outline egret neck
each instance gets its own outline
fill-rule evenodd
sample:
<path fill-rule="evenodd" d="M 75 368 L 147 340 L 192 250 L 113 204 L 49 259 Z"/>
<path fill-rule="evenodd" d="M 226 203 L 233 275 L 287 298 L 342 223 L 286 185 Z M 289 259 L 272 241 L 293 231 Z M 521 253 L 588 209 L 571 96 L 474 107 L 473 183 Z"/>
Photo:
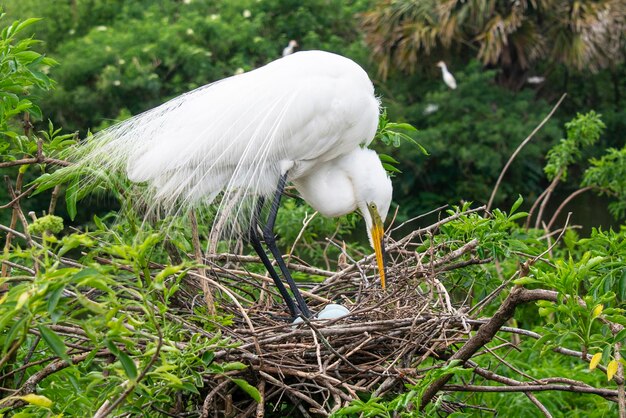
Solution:
<path fill-rule="evenodd" d="M 385 279 L 384 252 L 383 238 L 384 234 L 383 223 L 376 206 L 373 202 L 368 205 L 368 210 L 372 220 L 372 224 L 370 232 L 371 239 L 373 248 L 374 248 L 376 260 L 380 276 L 382 289 L 385 289 L 386 282 Z"/>

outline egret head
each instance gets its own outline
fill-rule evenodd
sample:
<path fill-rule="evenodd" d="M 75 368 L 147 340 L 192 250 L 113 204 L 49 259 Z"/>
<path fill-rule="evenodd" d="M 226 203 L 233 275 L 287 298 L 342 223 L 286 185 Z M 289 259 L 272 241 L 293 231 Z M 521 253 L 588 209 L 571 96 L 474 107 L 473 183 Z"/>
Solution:
<path fill-rule="evenodd" d="M 315 209 L 325 216 L 334 217 L 343 215 L 358 210 L 364 218 L 370 243 L 374 250 L 381 278 L 381 285 L 385 287 L 385 273 L 383 261 L 383 224 L 388 213 L 392 198 L 392 186 L 391 181 L 378 156 L 375 151 L 365 148 L 357 147 L 352 151 L 337 158 L 326 162 L 317 164 L 313 170 L 293 181 L 303 198 Z"/>
<path fill-rule="evenodd" d="M 440 61 L 435 65 L 441 68 L 445 68 L 446 66 L 445 62 L 441 61 Z"/>
<path fill-rule="evenodd" d="M 289 47 L 297 47 L 299 46 L 296 40 L 290 40 L 289 43 Z"/>
<path fill-rule="evenodd" d="M 358 208 L 364 218 L 370 243 L 375 252 L 375 256 L 381 279 L 381 286 L 385 288 L 386 281 L 384 263 L 384 245 L 383 241 L 384 235 L 384 222 L 388 213 L 392 198 L 392 186 L 391 181 L 381 163 L 377 154 L 369 149 L 362 152 L 361 163 L 364 163 L 360 178 L 358 180 L 353 177 Z"/>

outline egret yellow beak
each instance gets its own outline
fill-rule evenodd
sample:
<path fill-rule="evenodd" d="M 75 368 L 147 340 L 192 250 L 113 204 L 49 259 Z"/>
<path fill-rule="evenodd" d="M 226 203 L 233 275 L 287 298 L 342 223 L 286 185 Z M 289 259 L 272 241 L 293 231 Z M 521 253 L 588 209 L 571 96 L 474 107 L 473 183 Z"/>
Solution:
<path fill-rule="evenodd" d="M 385 289 L 386 284 L 385 277 L 385 269 L 383 257 L 384 253 L 383 239 L 384 233 L 383 224 L 381 218 L 375 205 L 371 204 L 368 207 L 373 222 L 372 223 L 371 231 L 372 244 L 375 251 L 376 260 L 380 276 L 382 289 Z"/>

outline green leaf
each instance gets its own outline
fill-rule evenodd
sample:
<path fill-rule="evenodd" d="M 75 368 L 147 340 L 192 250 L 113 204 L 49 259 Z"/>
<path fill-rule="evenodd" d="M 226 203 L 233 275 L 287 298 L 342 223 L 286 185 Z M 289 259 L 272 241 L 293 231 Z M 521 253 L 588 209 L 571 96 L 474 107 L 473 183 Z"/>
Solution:
<path fill-rule="evenodd" d="M 79 186 L 77 178 L 74 178 L 66 190 L 65 197 L 68 214 L 71 220 L 75 220 L 74 219 L 77 213 L 76 205 L 77 203 L 78 190 Z"/>
<path fill-rule="evenodd" d="M 200 394 L 196 386 L 193 384 L 189 382 L 185 382 L 179 387 L 182 389 L 195 394 L 198 395 Z"/>
<path fill-rule="evenodd" d="M 34 105 L 28 109 L 28 113 L 34 118 L 39 120 L 43 118 L 42 112 L 38 105 Z"/>
<path fill-rule="evenodd" d="M 391 163 L 395 164 L 399 164 L 399 161 L 398 161 L 391 156 L 390 156 L 386 154 L 377 154 L 379 155 L 379 159 L 383 162 Z"/>
<path fill-rule="evenodd" d="M 401 171 L 392 165 L 386 163 L 382 163 L 383 167 L 387 172 L 397 173 L 401 173 Z"/>
<path fill-rule="evenodd" d="M 27 51 L 22 51 L 15 54 L 15 57 L 19 60 L 25 63 L 29 63 L 35 60 L 41 56 L 41 54 L 31 50 L 25 50 Z"/>
<path fill-rule="evenodd" d="M 622 329 L 620 332 L 615 335 L 614 340 L 616 342 L 620 342 L 620 343 L 626 340 L 626 329 Z"/>
<path fill-rule="evenodd" d="M 118 355 L 120 362 L 123 367 L 126 374 L 131 380 L 135 380 L 138 374 L 136 366 L 134 362 L 130 356 L 121 350 Z"/>
<path fill-rule="evenodd" d="M 527 217 L 529 213 L 525 212 L 520 212 L 518 213 L 512 214 L 509 218 L 508 217 L 509 221 L 514 221 L 518 219 Z"/>
<path fill-rule="evenodd" d="M 109 340 L 105 340 L 105 344 L 111 353 L 115 355 L 119 360 L 126 374 L 131 380 L 135 380 L 137 377 L 137 369 L 135 364 L 131 357 L 123 351 L 118 348 L 113 341 Z"/>
<path fill-rule="evenodd" d="M 67 362 L 71 362 L 71 360 L 67 354 L 67 348 L 62 339 L 53 331 L 47 327 L 43 325 L 38 325 L 38 329 L 41 335 L 44 340 L 54 353 Z"/>
<path fill-rule="evenodd" d="M 63 294 L 64 288 L 64 286 L 59 286 L 51 292 L 48 301 L 47 306 L 47 310 L 48 314 L 52 316 L 57 306 L 59 301 Z"/>
<path fill-rule="evenodd" d="M 179 273 L 184 267 L 181 265 L 177 265 L 175 266 L 169 266 L 165 267 L 162 271 L 157 274 L 154 279 L 153 284 L 155 288 L 161 290 L 163 287 L 163 283 L 166 277 Z"/>
<path fill-rule="evenodd" d="M 528 284 L 538 283 L 538 280 L 535 279 L 530 277 L 522 277 L 524 278 L 515 279 L 513 283 L 517 285 L 523 285 L 521 286 Z"/>
<path fill-rule="evenodd" d="M 22 21 L 22 22 L 18 24 L 13 33 L 14 34 L 15 34 L 21 31 L 31 25 L 43 19 L 41 18 L 29 18 Z"/>
<path fill-rule="evenodd" d="M 520 207 L 523 202 L 523 199 L 521 195 L 520 194 L 517 200 L 516 200 L 511 208 L 510 213 L 511 215 L 516 212 L 516 210 Z"/>
<path fill-rule="evenodd" d="M 251 385 L 246 381 L 242 379 L 236 378 L 231 378 L 231 382 L 232 381 L 236 384 L 243 390 L 253 399 L 257 402 L 261 402 L 261 395 L 259 391 L 253 386 Z"/>
<path fill-rule="evenodd" d="M 224 371 L 225 372 L 237 370 L 243 370 L 247 369 L 248 366 L 240 362 L 230 362 L 232 363 L 223 364 L 222 367 Z"/>
<path fill-rule="evenodd" d="M 201 359 L 202 361 L 205 365 L 209 365 L 213 360 L 215 356 L 215 354 L 211 351 L 206 351 L 201 355 Z"/>
<path fill-rule="evenodd" d="M 417 127 L 416 129 L 413 125 L 406 123 L 388 123 L 387 126 L 388 127 L 392 129 L 401 129 L 413 132 L 417 132 Z"/>

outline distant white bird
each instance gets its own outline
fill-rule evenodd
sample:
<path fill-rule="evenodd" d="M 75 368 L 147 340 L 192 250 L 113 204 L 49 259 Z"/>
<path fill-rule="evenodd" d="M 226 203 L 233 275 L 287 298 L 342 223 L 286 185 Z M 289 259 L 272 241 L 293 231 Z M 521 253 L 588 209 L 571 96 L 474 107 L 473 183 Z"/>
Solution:
<path fill-rule="evenodd" d="M 452 89 L 456 89 L 457 88 L 457 84 L 455 79 L 453 75 L 449 72 L 446 65 L 443 61 L 439 61 L 436 65 L 441 68 L 444 83 L 450 88 Z"/>
<path fill-rule="evenodd" d="M 283 49 L 282 54 L 283 57 L 290 55 L 294 53 L 294 48 L 299 46 L 296 40 L 290 40 L 288 45 Z"/>
<path fill-rule="evenodd" d="M 125 173 L 131 181 L 148 185 L 142 189 L 145 201 L 168 213 L 214 202 L 219 195 L 219 212 L 248 230 L 251 243 L 274 280 L 292 315 L 311 315 L 277 248 L 272 231 L 284 185 L 291 180 L 304 199 L 322 215 L 334 217 L 359 210 L 364 218 L 371 244 L 374 249 L 383 288 L 386 284 L 383 260 L 383 226 L 392 198 L 391 182 L 376 153 L 366 148 L 375 135 L 379 116 L 379 105 L 372 83 L 363 69 L 350 59 L 321 50 L 295 53 L 252 71 L 227 78 L 177 97 L 158 107 L 97 133 L 86 145 L 78 148 L 73 157 L 79 168 Z M 264 241 L 274 257 L 297 302 L 294 303 L 262 247 L 259 233 L 261 208 L 268 197 L 271 201 L 267 223 L 261 228 Z"/>
<path fill-rule="evenodd" d="M 545 78 L 540 76 L 530 76 L 532 77 L 528 77 L 526 81 L 527 81 L 528 84 L 532 84 L 534 85 L 543 83 L 545 80 Z"/>
<path fill-rule="evenodd" d="M 423 112 L 424 115 L 429 115 L 434 113 L 438 111 L 439 110 L 439 106 L 436 104 L 428 103 L 430 104 L 427 104 Z"/>

